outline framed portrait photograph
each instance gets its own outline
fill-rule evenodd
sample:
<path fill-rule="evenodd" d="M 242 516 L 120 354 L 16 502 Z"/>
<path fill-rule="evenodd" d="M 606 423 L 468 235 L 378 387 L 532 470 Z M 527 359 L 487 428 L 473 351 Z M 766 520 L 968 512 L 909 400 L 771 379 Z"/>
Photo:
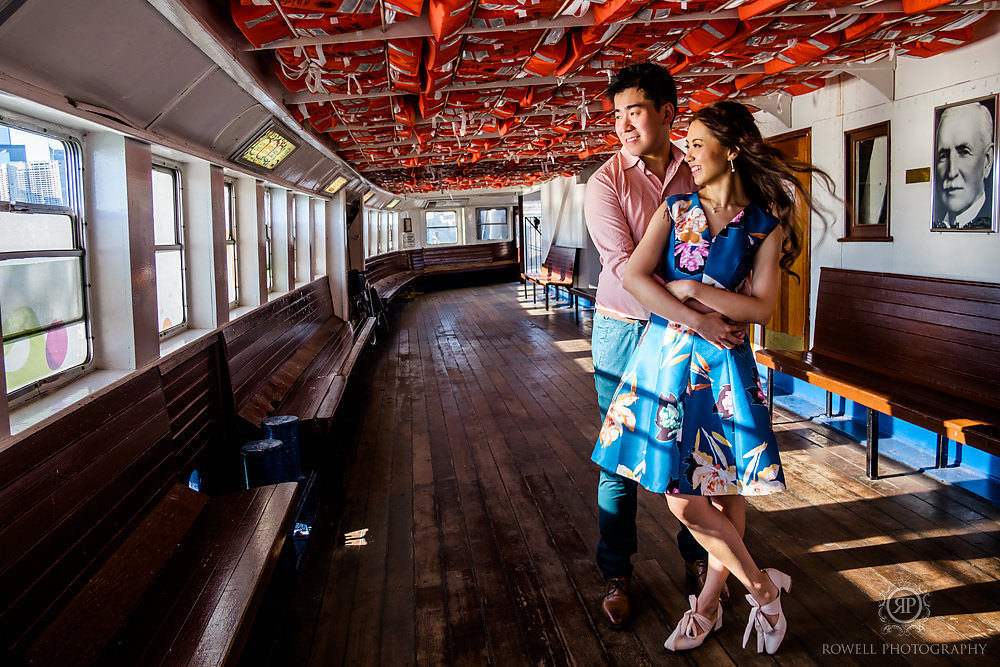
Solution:
<path fill-rule="evenodd" d="M 966 231 L 997 232 L 998 155 L 997 96 L 992 95 L 958 103 L 936 107 L 934 118 L 934 157 L 932 163 L 932 231 Z"/>

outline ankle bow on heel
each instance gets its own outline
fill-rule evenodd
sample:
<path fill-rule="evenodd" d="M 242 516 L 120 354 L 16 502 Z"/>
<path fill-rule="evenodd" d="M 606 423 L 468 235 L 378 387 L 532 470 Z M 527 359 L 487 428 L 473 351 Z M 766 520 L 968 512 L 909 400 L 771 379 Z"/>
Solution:
<path fill-rule="evenodd" d="M 756 629 L 757 637 L 757 649 L 758 653 L 774 654 L 779 647 L 787 631 L 787 624 L 781 605 L 781 591 L 789 592 L 791 585 L 791 576 L 769 567 L 762 570 L 778 589 L 778 596 L 768 604 L 761 606 L 750 593 L 745 596 L 752 607 L 743 640 L 743 646 L 746 647 L 752 631 Z M 772 624 L 765 615 L 776 615 L 777 619 Z"/>
<path fill-rule="evenodd" d="M 674 630 L 664 643 L 664 647 L 671 651 L 681 651 L 693 649 L 701 645 L 712 631 L 721 628 L 722 622 L 722 607 L 718 608 L 717 615 L 714 621 L 697 612 L 697 597 L 692 594 L 689 598 L 691 608 L 684 613 Z"/>

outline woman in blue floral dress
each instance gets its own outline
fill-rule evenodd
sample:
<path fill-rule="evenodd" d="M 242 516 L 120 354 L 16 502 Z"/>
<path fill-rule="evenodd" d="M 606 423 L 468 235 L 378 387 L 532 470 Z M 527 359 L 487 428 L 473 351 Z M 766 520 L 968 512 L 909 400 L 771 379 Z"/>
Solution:
<path fill-rule="evenodd" d="M 774 569 L 759 570 L 744 544 L 745 497 L 784 491 L 784 475 L 754 359 L 746 335 L 748 324 L 769 321 L 777 296 L 781 268 L 787 270 L 798 253 L 794 192 L 797 188 L 810 209 L 813 202 L 794 177 L 797 172 L 825 174 L 808 165 L 790 161 L 764 143 L 748 109 L 734 102 L 720 102 L 695 112 L 689 128 L 687 157 L 699 193 L 669 197 L 658 211 L 625 269 L 624 286 L 653 312 L 614 396 L 592 457 L 602 468 L 633 479 L 651 491 L 666 494 L 668 507 L 709 553 L 709 572 L 700 596 L 690 596 L 690 607 L 664 645 L 672 651 L 698 647 L 712 630 L 721 627 L 720 591 L 730 571 L 747 587 L 751 613 L 743 644 L 756 629 L 758 650 L 775 653 L 787 629 L 778 594 L 790 588 L 790 577 Z"/>

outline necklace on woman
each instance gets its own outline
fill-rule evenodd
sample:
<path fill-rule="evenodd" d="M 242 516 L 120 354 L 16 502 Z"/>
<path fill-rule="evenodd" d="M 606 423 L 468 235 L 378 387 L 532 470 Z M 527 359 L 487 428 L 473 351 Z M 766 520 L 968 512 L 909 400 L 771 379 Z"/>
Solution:
<path fill-rule="evenodd" d="M 711 209 L 713 214 L 717 214 L 721 211 L 738 210 L 744 209 L 747 204 L 727 203 L 729 204 L 716 204 L 711 199 L 707 199 L 703 196 L 700 196 L 701 200 L 703 204 L 707 204 Z"/>

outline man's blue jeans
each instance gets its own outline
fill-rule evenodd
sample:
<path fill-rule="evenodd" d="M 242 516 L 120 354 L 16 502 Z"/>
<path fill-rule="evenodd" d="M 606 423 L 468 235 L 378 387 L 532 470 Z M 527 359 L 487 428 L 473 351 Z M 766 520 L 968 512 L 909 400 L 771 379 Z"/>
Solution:
<path fill-rule="evenodd" d="M 621 476 L 601 469 L 598 492 L 599 527 L 601 536 L 597 549 L 597 562 L 605 580 L 617 577 L 632 577 L 631 557 L 637 550 L 636 510 L 637 502 L 637 483 Z M 592 335 L 592 352 L 595 370 L 595 381 L 602 423 L 626 365 L 640 338 L 643 326 L 636 322 L 629 323 L 613 319 L 598 313 L 594 315 Z M 688 563 L 708 557 L 705 550 L 683 525 L 676 540 L 682 557 Z"/>
<path fill-rule="evenodd" d="M 601 537 L 597 549 L 597 562 L 605 580 L 617 577 L 632 577 L 631 556 L 637 552 L 636 519 L 637 483 L 611 472 L 601 470 L 598 491 L 599 526 Z M 630 323 L 613 319 L 597 312 L 593 318 L 592 339 L 592 350 L 595 372 L 595 381 L 602 424 L 626 365 L 640 338 L 642 325 L 637 322 Z"/>

